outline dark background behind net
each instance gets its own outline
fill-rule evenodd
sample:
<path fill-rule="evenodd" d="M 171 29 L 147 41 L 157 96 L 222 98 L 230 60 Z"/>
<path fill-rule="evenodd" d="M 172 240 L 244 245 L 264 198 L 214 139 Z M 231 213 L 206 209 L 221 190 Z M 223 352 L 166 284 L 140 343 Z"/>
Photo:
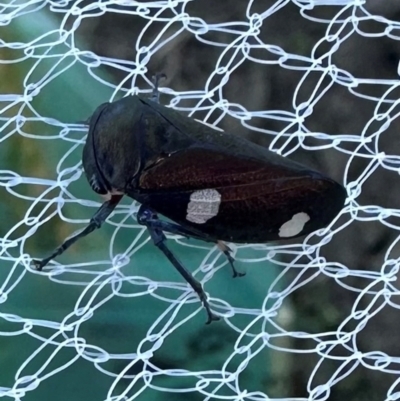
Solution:
<path fill-rule="evenodd" d="M 232 75 L 224 93 L 229 101 L 240 103 L 249 110 L 279 109 L 292 111 L 292 95 L 303 73 L 277 67 L 246 62 Z M 208 75 L 213 69 L 221 50 L 201 43 L 188 32 L 163 48 L 150 62 L 149 68 L 151 72 L 164 71 L 168 77 L 166 85 L 179 91 L 203 87 Z M 295 326 L 305 331 L 318 332 L 334 330 L 347 314 L 354 302 L 356 295 L 321 278 L 295 293 L 293 303 L 295 317 L 300 322 Z M 326 258 L 340 261 L 352 269 L 380 270 L 383 259 L 383 254 L 399 233 L 377 223 L 364 224 L 353 222 L 326 249 Z M 359 78 L 398 79 L 397 70 L 400 51 L 400 42 L 386 38 L 366 38 L 354 33 L 334 56 L 333 62 Z M 312 130 L 333 134 L 360 133 L 373 114 L 374 103 L 356 97 L 336 84 L 307 120 L 307 126 Z M 325 35 L 326 25 L 311 22 L 302 17 L 294 4 L 289 4 L 273 16 L 266 19 L 260 36 L 265 43 L 279 45 L 288 52 L 308 56 L 315 43 Z M 90 20 L 81 32 L 90 40 L 92 48 L 98 54 L 134 60 L 135 54 L 132 44 L 146 22 L 135 17 L 113 14 Z M 330 400 L 375 400 L 384 399 L 386 392 L 395 378 L 367 369 L 358 369 L 332 389 Z M 374 324 L 364 330 L 359 337 L 359 349 L 365 352 L 369 350 L 381 350 L 391 355 L 400 355 L 400 350 L 397 332 L 399 312 L 392 308 L 386 308 L 374 318 Z M 387 207 L 399 207 L 400 188 L 397 175 L 382 168 L 375 172 L 372 179 L 367 182 L 358 200 L 362 204 L 375 204 Z M 193 2 L 188 8 L 191 15 L 199 16 L 209 23 L 242 20 L 248 1 L 218 2 L 210 1 Z M 347 156 L 335 151 L 321 151 L 315 152 L 297 151 L 292 157 L 328 174 L 337 180 L 342 181 Z M 295 363 L 290 367 L 285 382 L 291 389 L 288 393 L 294 397 L 307 396 L 306 384 L 319 357 L 315 354 L 294 355 Z M 380 139 L 381 150 L 399 154 L 400 142 L 398 136 L 400 125 L 397 121 Z M 223 123 L 224 128 L 249 137 L 254 140 L 267 146 L 271 138 L 247 131 L 236 122 L 226 118 Z M 375 1 L 370 10 L 396 21 L 400 18 L 398 6 L 384 6 Z M 358 176 L 367 163 L 359 158 L 351 167 L 349 179 Z M 328 19 L 336 13 L 337 7 L 320 7 L 314 15 Z M 332 362 L 325 362 L 319 372 L 322 379 L 326 379 L 336 367 Z M 380 32 L 380 24 L 368 21 L 359 26 L 366 32 Z M 263 12 L 272 2 L 257 2 L 252 10 L 256 12 Z M 316 72 L 313 79 L 309 80 L 309 92 L 313 90 L 320 76 Z M 268 129 L 278 131 L 283 127 L 277 122 L 270 122 Z M 378 96 L 380 91 L 372 86 L 368 89 L 368 94 Z M 157 35 L 158 27 L 156 23 L 150 31 Z M 302 340 L 298 348 L 308 348 Z M 350 282 L 357 287 L 364 283 Z M 116 81 L 120 80 L 123 76 L 116 76 Z"/>

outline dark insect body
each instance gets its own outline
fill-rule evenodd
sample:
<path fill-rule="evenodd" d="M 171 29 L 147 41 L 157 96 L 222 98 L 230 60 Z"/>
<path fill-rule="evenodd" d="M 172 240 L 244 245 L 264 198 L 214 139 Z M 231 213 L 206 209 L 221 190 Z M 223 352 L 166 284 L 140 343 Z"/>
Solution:
<path fill-rule="evenodd" d="M 228 258 L 233 270 L 234 276 L 239 275 L 235 270 L 229 248 L 223 241 L 239 243 L 262 243 L 303 236 L 328 225 L 342 209 L 346 198 L 345 189 L 335 181 L 302 165 L 280 156 L 243 138 L 219 130 L 185 116 L 158 103 L 158 83 L 160 76 L 156 76 L 153 98 L 129 96 L 115 102 L 102 104 L 96 110 L 90 120 L 88 137 L 83 151 L 83 166 L 88 180 L 93 190 L 99 194 L 106 195 L 108 199 L 95 214 L 87 227 L 73 237 L 68 239 L 47 258 L 33 263 L 40 269 L 80 238 L 99 228 L 125 194 L 142 204 L 136 217 L 139 223 L 147 227 L 154 243 L 165 255 L 198 294 L 208 314 L 208 322 L 219 319 L 211 310 L 201 285 L 176 258 L 165 244 L 166 240 L 164 231 L 216 243 Z M 170 222 L 158 219 L 158 213 L 174 221 Z"/>

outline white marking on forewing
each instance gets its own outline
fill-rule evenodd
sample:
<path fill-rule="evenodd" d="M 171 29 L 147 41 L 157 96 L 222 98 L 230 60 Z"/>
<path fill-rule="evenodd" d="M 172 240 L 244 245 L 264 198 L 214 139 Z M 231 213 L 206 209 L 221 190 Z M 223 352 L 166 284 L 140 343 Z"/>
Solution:
<path fill-rule="evenodd" d="M 205 189 L 193 192 L 190 197 L 190 201 L 188 205 L 186 218 L 187 220 L 197 224 L 204 224 L 211 218 L 218 214 L 219 208 L 221 201 L 221 195 L 217 190 L 213 189 Z"/>
<path fill-rule="evenodd" d="M 310 220 L 310 216 L 306 213 L 302 212 L 294 215 L 291 220 L 288 221 L 282 225 L 279 231 L 279 236 L 282 237 L 292 237 L 300 233 L 303 229 L 305 224 Z"/>

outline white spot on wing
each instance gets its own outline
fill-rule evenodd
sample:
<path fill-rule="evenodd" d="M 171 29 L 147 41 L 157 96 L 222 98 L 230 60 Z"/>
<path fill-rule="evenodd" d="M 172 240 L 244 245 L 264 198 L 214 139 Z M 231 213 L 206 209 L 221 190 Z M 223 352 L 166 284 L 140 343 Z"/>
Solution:
<path fill-rule="evenodd" d="M 291 220 L 288 221 L 282 225 L 279 231 L 279 236 L 282 237 L 292 237 L 298 234 L 303 230 L 305 223 L 306 223 L 310 220 L 310 216 L 306 213 L 302 212 L 294 215 Z"/>
<path fill-rule="evenodd" d="M 193 192 L 190 197 L 190 201 L 188 205 L 186 219 L 191 222 L 198 224 L 204 224 L 211 218 L 218 214 L 219 208 L 221 201 L 221 195 L 217 190 L 213 189 L 206 189 Z"/>

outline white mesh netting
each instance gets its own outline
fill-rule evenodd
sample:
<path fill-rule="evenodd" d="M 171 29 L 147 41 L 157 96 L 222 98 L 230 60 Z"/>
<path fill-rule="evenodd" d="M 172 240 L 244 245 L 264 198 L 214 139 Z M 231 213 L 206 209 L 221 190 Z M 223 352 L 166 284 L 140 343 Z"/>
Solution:
<path fill-rule="evenodd" d="M 0 163 L 1 210 L 0 244 L 0 396 L 6 399 L 149 400 L 170 399 L 219 400 L 399 400 L 398 289 L 399 174 L 400 170 L 398 78 L 400 7 L 396 2 L 328 0 L 210 2 L 206 1 L 30 1 L 3 2 L 0 7 L 1 134 Z M 163 71 L 169 76 L 160 101 L 211 123 L 270 145 L 270 149 L 313 166 L 345 185 L 349 196 L 345 208 L 328 229 L 291 243 L 233 246 L 238 267 L 248 275 L 233 281 L 227 262 L 216 248 L 200 242 L 169 236 L 172 250 L 205 286 L 214 310 L 226 318 L 205 327 L 206 315 L 189 287 L 150 243 L 146 231 L 135 222 L 137 204 L 126 198 L 102 229 L 81 241 L 41 272 L 33 270 L 30 259 L 44 257 L 67 236 L 87 222 L 102 202 L 85 183 L 80 159 L 87 128 L 81 124 L 99 104 L 134 93 L 150 93 L 152 73 Z"/>

